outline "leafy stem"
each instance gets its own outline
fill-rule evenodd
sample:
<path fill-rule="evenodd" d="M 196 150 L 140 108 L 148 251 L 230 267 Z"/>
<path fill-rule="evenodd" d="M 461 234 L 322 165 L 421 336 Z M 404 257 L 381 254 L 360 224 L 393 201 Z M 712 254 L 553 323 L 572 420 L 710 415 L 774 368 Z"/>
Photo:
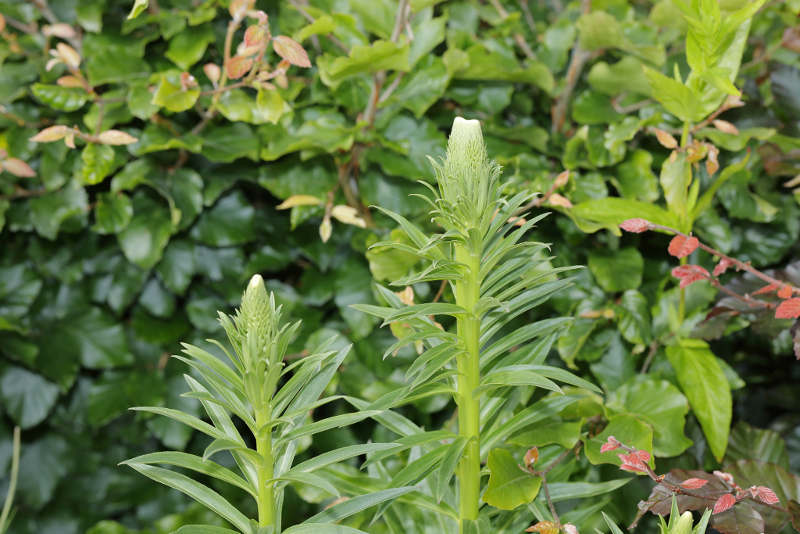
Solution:
<path fill-rule="evenodd" d="M 457 357 L 458 378 L 457 383 L 457 395 L 459 434 L 467 442 L 458 469 L 458 475 L 460 487 L 459 498 L 460 532 L 463 528 L 463 519 L 473 520 L 477 518 L 480 489 L 480 402 L 475 392 L 480 380 L 479 351 L 480 327 L 480 317 L 475 313 L 480 295 L 480 251 L 472 250 L 464 243 L 454 244 L 455 260 L 464 266 L 464 277 L 454 283 L 455 303 L 466 310 L 465 314 L 457 318 L 457 334 L 464 348 Z"/>

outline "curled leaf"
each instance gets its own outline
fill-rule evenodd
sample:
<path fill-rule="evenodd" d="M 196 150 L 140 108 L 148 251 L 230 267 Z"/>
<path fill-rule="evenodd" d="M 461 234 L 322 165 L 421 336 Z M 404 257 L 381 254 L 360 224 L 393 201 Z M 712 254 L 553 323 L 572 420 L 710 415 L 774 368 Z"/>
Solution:
<path fill-rule="evenodd" d="M 56 49 L 58 57 L 71 69 L 76 69 L 80 66 L 81 58 L 77 51 L 70 46 L 64 43 L 57 43 Z"/>
<path fill-rule="evenodd" d="M 734 263 L 729 258 L 723 257 L 719 261 L 715 266 L 713 270 L 713 276 L 719 276 L 725 272 Z"/>
<path fill-rule="evenodd" d="M 603 453 L 615 450 L 623 444 L 613 436 L 608 436 L 607 440 L 601 447 L 600 452 Z"/>
<path fill-rule="evenodd" d="M 539 451 L 537 447 L 534 447 L 529 449 L 526 453 L 524 457 L 524 464 L 527 468 L 531 468 L 537 461 L 539 457 Z"/>
<path fill-rule="evenodd" d="M 565 208 L 569 208 L 573 207 L 571 201 L 565 197 L 557 193 L 552 193 L 548 199 L 548 203 L 553 206 L 563 207 Z"/>
<path fill-rule="evenodd" d="M 556 178 L 554 182 L 554 187 L 558 188 L 562 187 L 568 183 L 570 176 L 570 170 L 565 170 L 559 174 Z"/>
<path fill-rule="evenodd" d="M 687 256 L 699 247 L 699 240 L 695 237 L 691 236 L 687 237 L 682 235 L 676 235 L 670 242 L 668 249 L 668 253 L 678 258 L 682 258 Z"/>
<path fill-rule="evenodd" d="M 63 39 L 70 39 L 76 37 L 76 33 L 72 26 L 64 23 L 55 23 L 57 24 L 47 25 L 43 26 L 42 33 L 46 36 L 54 36 Z"/>
<path fill-rule="evenodd" d="M 215 87 L 220 79 L 221 74 L 221 70 L 219 66 L 213 63 L 206 63 L 203 68 L 205 74 Z"/>
<path fill-rule="evenodd" d="M 332 225 L 328 216 L 325 216 L 319 228 L 319 232 L 321 240 L 325 243 L 330 239 L 332 232 Z"/>
<path fill-rule="evenodd" d="M 699 280 L 708 279 L 710 276 L 707 270 L 700 266 L 691 264 L 676 267 L 671 272 L 672 276 L 680 280 L 680 287 L 684 288 Z"/>

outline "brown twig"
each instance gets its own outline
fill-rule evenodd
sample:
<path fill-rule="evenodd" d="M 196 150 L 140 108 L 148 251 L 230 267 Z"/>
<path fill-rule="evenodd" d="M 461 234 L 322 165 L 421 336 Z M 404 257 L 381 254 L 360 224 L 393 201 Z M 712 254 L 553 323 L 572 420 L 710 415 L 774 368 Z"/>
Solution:
<path fill-rule="evenodd" d="M 728 110 L 744 106 L 744 104 L 738 96 L 734 97 L 730 95 L 717 110 L 716 110 L 707 118 L 691 128 L 690 133 L 695 133 L 699 130 L 707 126 L 715 120 L 716 120 L 718 116 Z"/>
<path fill-rule="evenodd" d="M 18 186 L 15 187 L 15 192 L 10 194 L 4 195 L 0 195 L 0 200 L 13 200 L 21 198 L 36 197 L 44 195 L 48 192 L 45 188 L 29 190 Z"/>
<path fill-rule="evenodd" d="M 582 49 L 579 39 L 573 48 L 572 54 L 566 77 L 566 84 L 564 89 L 558 97 L 551 111 L 551 132 L 554 134 L 561 131 L 565 121 L 567 109 L 576 85 L 585 64 L 593 56 L 592 52 Z M 582 13 L 586 14 L 590 12 L 591 8 L 591 0 L 582 0 Z"/>
<path fill-rule="evenodd" d="M 658 342 L 654 341 L 650 344 L 648 354 L 644 362 L 640 371 L 640 374 L 646 374 L 653 360 L 658 348 Z"/>
<path fill-rule="evenodd" d="M 548 506 L 556 526 L 560 528 L 560 519 L 556 510 L 549 491 L 549 487 L 546 478 L 548 473 L 571 454 L 576 455 L 581 446 L 580 440 L 574 447 L 565 450 L 544 468 L 540 470 L 527 469 L 530 473 L 541 478 L 542 482 L 542 486 Z"/>
<path fill-rule="evenodd" d="M 786 286 L 791 287 L 793 293 L 800 293 L 799 289 L 784 281 L 769 276 L 755 268 L 748 262 L 744 262 L 733 257 L 727 255 L 699 241 L 697 247 L 713 255 L 728 261 L 739 270 L 742 270 L 750 273 L 762 280 L 777 287 Z M 649 229 L 660 230 L 688 238 L 692 236 L 670 227 L 649 222 Z"/>
<path fill-rule="evenodd" d="M 530 59 L 535 59 L 536 57 L 535 53 L 525 39 L 523 35 L 518 32 L 513 35 L 514 40 L 526 56 Z M 500 3 L 499 0 L 489 0 L 502 19 L 505 20 L 510 15 Z"/>

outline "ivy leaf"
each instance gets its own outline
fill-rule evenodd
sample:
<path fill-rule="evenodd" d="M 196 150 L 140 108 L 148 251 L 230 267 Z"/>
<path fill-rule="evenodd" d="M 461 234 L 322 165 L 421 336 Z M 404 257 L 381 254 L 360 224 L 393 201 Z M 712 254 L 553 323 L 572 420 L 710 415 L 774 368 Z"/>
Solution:
<path fill-rule="evenodd" d="M 541 478 L 524 471 L 508 450 L 496 448 L 490 451 L 488 458 L 488 466 L 490 474 L 487 488 L 482 499 L 488 504 L 503 510 L 512 510 L 518 506 L 532 502 L 538 493 L 541 485 Z"/>

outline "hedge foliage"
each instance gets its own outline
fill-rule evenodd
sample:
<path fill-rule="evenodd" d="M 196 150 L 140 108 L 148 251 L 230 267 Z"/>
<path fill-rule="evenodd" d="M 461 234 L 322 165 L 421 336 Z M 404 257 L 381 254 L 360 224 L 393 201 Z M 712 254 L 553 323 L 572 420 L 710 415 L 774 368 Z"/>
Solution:
<path fill-rule="evenodd" d="M 133 19 L 130 0 L 0 1 L 5 24 L 0 36 L 0 336 L 0 475 L 8 473 L 13 425 L 23 428 L 20 486 L 12 533 L 163 532 L 208 516 L 175 492 L 157 487 L 116 463 L 156 448 L 201 451 L 204 441 L 179 424 L 126 411 L 131 405 L 166 405 L 201 414 L 193 400 L 181 397 L 183 365 L 168 358 L 186 341 L 200 346 L 221 334 L 215 311 L 233 309 L 249 276 L 261 272 L 289 315 L 304 321 L 290 352 L 301 356 L 329 338 L 355 346 L 334 382 L 336 392 L 371 400 L 401 384 L 414 350 L 381 358 L 396 338 L 351 304 L 377 302 L 371 278 L 383 284 L 404 276 L 417 260 L 402 252 L 367 248 L 385 237 L 404 239 L 394 222 L 370 206 L 378 205 L 425 224 L 426 204 L 415 197 L 434 176 L 427 156 L 443 156 L 448 129 L 455 115 L 481 119 L 490 155 L 500 163 L 513 190 L 551 192 L 544 206 L 553 211 L 531 238 L 557 244 L 556 265 L 587 264 L 572 289 L 527 319 L 555 314 L 575 316 L 575 324 L 558 341 L 553 357 L 605 389 L 584 416 L 564 414 L 549 423 L 554 439 L 526 435 L 527 445 L 567 446 L 583 424 L 609 423 L 596 438 L 598 445 L 611 433 L 649 445 L 665 467 L 706 468 L 754 459 L 771 461 L 783 470 L 800 468 L 800 432 L 791 322 L 765 318 L 724 302 L 711 285 L 691 285 L 685 306 L 693 336 L 712 342 L 687 358 L 685 369 L 707 386 L 705 365 L 724 371 L 723 391 L 733 390 L 732 406 L 710 400 L 700 408 L 673 368 L 666 344 L 672 303 L 677 297 L 664 235 L 621 236 L 615 224 L 628 217 L 653 218 L 654 205 L 664 205 L 658 174 L 667 154 L 652 130 L 673 131 L 681 126 L 655 99 L 643 66 L 668 74 L 688 70 L 684 52 L 685 22 L 673 2 L 411 0 L 406 24 L 397 24 L 397 2 L 380 0 L 258 2 L 274 39 L 264 52 L 268 67 L 259 75 L 244 64 L 217 71 L 245 38 L 244 21 L 225 40 L 233 20 L 227 0 L 154 0 Z M 719 250 L 799 284 L 800 189 L 796 189 L 800 146 L 800 34 L 795 26 L 800 1 L 769 2 L 753 18 L 736 84 L 746 105 L 721 116 L 734 130 L 707 122 L 695 134 L 716 146 L 728 179 L 695 224 L 695 234 Z M 598 509 L 629 521 L 649 486 L 636 482 L 577 511 L 588 526 L 599 520 Z M 387 440 L 383 429 L 364 422 L 351 429 L 332 429 L 306 444 L 306 456 L 343 444 Z M 554 474 L 555 481 L 592 482 L 616 478 L 615 469 L 587 450 L 585 459 Z M 453 408 L 438 396 L 404 409 L 420 425 L 439 424 Z M 328 496 L 298 486 L 286 524 L 317 510 Z M 431 301 L 439 286 L 422 283 L 413 287 L 419 301 Z M 760 286 L 736 273 L 729 282 L 744 292 Z M 746 0 L 722 0 L 723 9 L 742 7 Z M 570 171 L 567 184 L 553 182 L 564 169 Z M 703 188 L 713 180 L 701 166 Z"/>

